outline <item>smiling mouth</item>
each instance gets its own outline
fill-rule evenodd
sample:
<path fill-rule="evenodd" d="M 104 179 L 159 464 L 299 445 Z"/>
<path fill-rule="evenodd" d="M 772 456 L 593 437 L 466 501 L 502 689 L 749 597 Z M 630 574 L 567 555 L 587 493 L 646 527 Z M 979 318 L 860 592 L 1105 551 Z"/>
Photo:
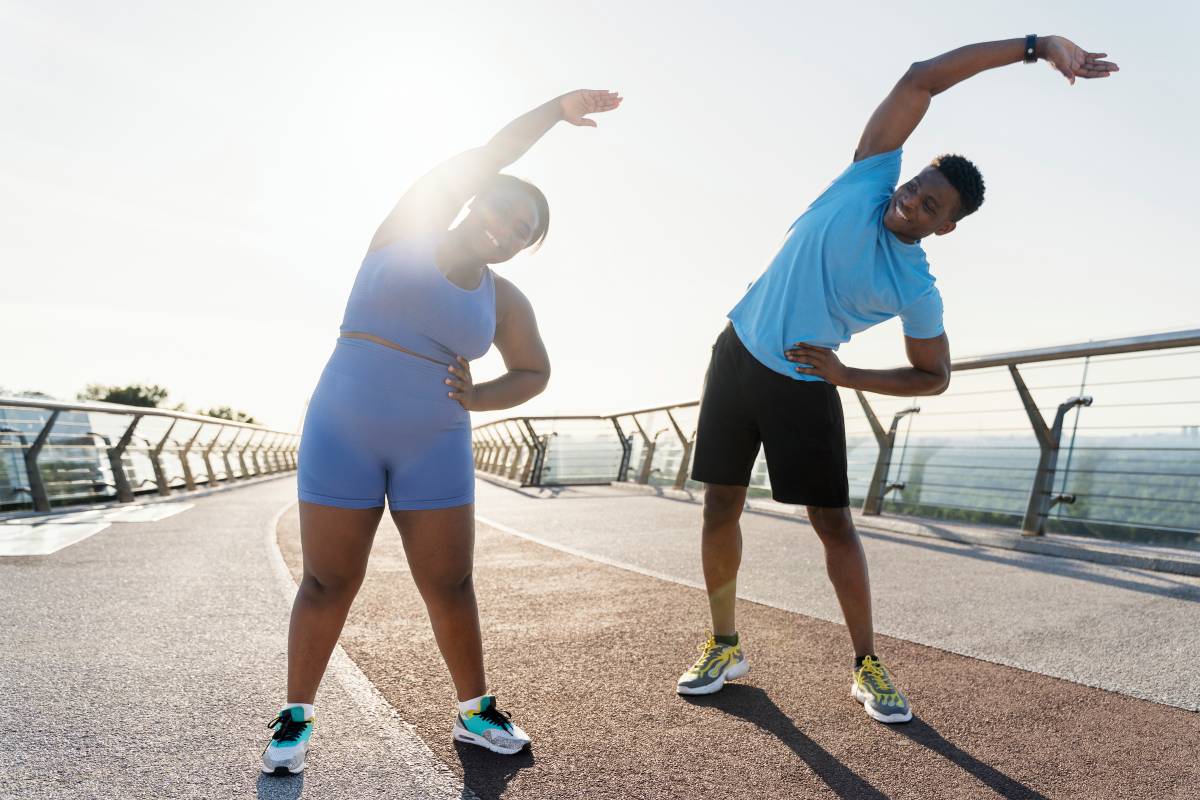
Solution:
<path fill-rule="evenodd" d="M 484 232 L 485 234 L 492 244 L 492 245 L 498 249 L 500 246 L 499 242 L 497 239 L 489 230 L 485 229 Z"/>
<path fill-rule="evenodd" d="M 905 221 L 911 221 L 910 218 L 901 210 L 898 200 L 895 203 L 895 211 L 898 216 Z"/>

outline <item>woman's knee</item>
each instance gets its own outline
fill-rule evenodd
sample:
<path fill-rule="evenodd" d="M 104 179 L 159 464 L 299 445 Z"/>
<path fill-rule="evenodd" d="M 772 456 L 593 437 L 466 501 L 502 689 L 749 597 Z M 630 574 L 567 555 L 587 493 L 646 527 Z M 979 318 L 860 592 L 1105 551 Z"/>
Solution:
<path fill-rule="evenodd" d="M 300 585 L 300 591 L 308 597 L 315 600 L 329 602 L 348 602 L 352 601 L 361 585 L 363 580 L 363 573 L 354 574 L 318 573 L 305 570 Z"/>
<path fill-rule="evenodd" d="M 427 604 L 444 605 L 455 605 L 473 600 L 474 596 L 473 573 L 469 569 L 465 571 L 454 570 L 430 575 L 414 576 L 419 592 Z"/>

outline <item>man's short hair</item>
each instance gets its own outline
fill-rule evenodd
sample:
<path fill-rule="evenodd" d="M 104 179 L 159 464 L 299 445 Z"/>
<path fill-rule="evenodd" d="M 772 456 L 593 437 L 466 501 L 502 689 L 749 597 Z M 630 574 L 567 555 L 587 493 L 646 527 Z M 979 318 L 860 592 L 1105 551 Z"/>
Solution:
<path fill-rule="evenodd" d="M 964 217 L 973 213 L 982 205 L 984 199 L 985 185 L 981 174 L 975 164 L 963 156 L 955 154 L 944 154 L 932 160 L 931 165 L 937 169 L 956 190 L 960 198 L 960 210 L 953 220 L 956 222 Z"/>

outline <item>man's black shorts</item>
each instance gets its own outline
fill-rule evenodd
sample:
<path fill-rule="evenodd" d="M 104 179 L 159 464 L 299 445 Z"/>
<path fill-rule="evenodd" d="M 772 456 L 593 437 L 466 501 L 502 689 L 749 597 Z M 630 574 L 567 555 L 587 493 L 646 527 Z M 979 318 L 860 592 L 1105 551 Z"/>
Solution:
<path fill-rule="evenodd" d="M 827 507 L 845 507 L 849 505 L 844 418 L 839 394 L 835 386 L 823 381 L 797 380 L 770 370 L 749 353 L 729 324 L 714 343 L 701 399 L 692 473 L 693 480 L 706 483 L 748 486 L 761 443 L 765 449 L 773 499 L 785 503 Z"/>

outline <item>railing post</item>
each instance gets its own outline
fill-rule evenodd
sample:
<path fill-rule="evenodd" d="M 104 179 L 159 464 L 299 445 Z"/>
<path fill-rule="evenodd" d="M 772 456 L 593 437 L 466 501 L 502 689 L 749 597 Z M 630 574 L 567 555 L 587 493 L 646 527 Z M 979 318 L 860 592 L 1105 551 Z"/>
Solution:
<path fill-rule="evenodd" d="M 227 483 L 237 479 L 234 474 L 230 454 L 236 445 L 237 441 L 241 434 L 243 429 L 236 430 L 228 445 L 222 451 L 222 456 L 225 468 L 225 480 Z M 241 461 L 240 456 L 239 450 L 239 461 Z"/>
<path fill-rule="evenodd" d="M 239 479 L 247 479 L 252 476 L 246 462 L 246 453 L 254 437 L 255 431 L 251 430 L 245 442 L 238 452 L 238 459 L 241 469 L 241 474 Z"/>
<path fill-rule="evenodd" d="M 473 429 L 472 434 L 472 445 L 474 466 L 476 470 L 480 469 L 482 464 L 482 457 L 483 449 L 482 434 L 479 429 Z"/>
<path fill-rule="evenodd" d="M 494 474 L 498 475 L 502 474 L 507 466 L 507 461 L 510 449 L 510 444 L 505 438 L 501 429 L 497 427 L 495 435 L 500 444 L 499 451 L 493 467 Z"/>
<path fill-rule="evenodd" d="M 208 487 L 210 488 L 216 485 L 217 481 L 216 474 L 211 461 L 211 453 L 218 441 L 225 427 L 223 424 L 218 426 L 217 430 L 212 439 L 204 449 L 202 455 L 208 478 Z"/>
<path fill-rule="evenodd" d="M 53 410 L 32 444 L 24 452 L 24 462 L 35 512 L 50 512 L 50 503 L 48 493 L 38 465 L 38 459 L 41 451 L 47 440 L 50 433 L 60 414 L 60 410 Z"/>
<path fill-rule="evenodd" d="M 900 483 L 885 486 L 889 468 L 899 421 L 908 414 L 919 413 L 920 408 L 915 406 L 896 412 L 888 430 L 884 431 L 882 426 L 862 391 L 856 389 L 856 393 L 878 445 L 878 456 L 872 477 L 869 484 L 862 508 L 863 515 L 877 515 L 881 513 L 883 501 L 887 493 L 893 489 L 903 489 L 904 485 Z"/>
<path fill-rule="evenodd" d="M 107 449 L 110 466 L 114 479 L 114 483 L 119 502 L 132 502 L 134 498 L 132 488 L 124 469 L 123 460 L 124 452 L 132 439 L 136 427 L 143 415 L 137 413 L 116 445 Z"/>
<path fill-rule="evenodd" d="M 529 419 L 522 420 L 530 436 L 534 450 L 533 456 L 529 461 L 525 477 L 522 483 L 528 486 L 541 486 L 542 469 L 546 454 L 547 446 L 546 438 L 539 438 Z"/>
<path fill-rule="evenodd" d="M 1094 400 L 1091 396 L 1072 397 L 1058 406 L 1053 424 L 1049 428 L 1016 366 L 1009 364 L 1009 370 L 1038 442 L 1040 453 L 1039 460 L 1025 514 L 1022 521 L 1022 533 L 1027 536 L 1044 536 L 1046 520 L 1053 506 L 1060 502 L 1069 504 L 1074 502 L 1074 496 L 1069 494 L 1053 495 L 1053 485 L 1063 424 L 1066 415 L 1071 409 L 1090 406 Z"/>
<path fill-rule="evenodd" d="M 500 434 L 493 428 L 489 428 L 488 433 L 494 443 L 494 447 L 488 468 L 488 472 L 495 474 L 500 473 L 507 450 L 507 448 Z"/>
<path fill-rule="evenodd" d="M 489 465 L 494 447 L 493 441 L 486 427 L 479 429 L 479 437 L 481 441 L 480 460 L 479 469 L 484 472 L 488 471 L 488 465 Z"/>
<path fill-rule="evenodd" d="M 194 491 L 196 488 L 194 477 L 189 461 L 189 454 L 191 449 L 204 427 L 205 423 L 200 423 L 193 435 L 179 452 L 179 456 L 185 482 L 185 486 L 188 491 Z"/>
<path fill-rule="evenodd" d="M 259 456 L 268 437 L 267 432 L 263 431 L 258 443 L 254 450 L 250 453 L 254 465 L 256 477 L 267 473 L 267 471 L 264 465 L 265 462 L 261 461 Z"/>
<path fill-rule="evenodd" d="M 694 434 L 692 439 L 686 437 L 671 411 L 667 408 L 666 413 L 683 448 L 679 467 L 674 484 L 674 489 L 683 489 L 686 482 L 694 443 Z"/>
<path fill-rule="evenodd" d="M 504 459 L 498 474 L 503 477 L 508 478 L 515 469 L 521 454 L 521 445 L 513 435 L 507 423 L 503 423 L 499 426 L 501 431 L 507 440 Z M 512 460 L 511 465 L 508 459 L 508 455 L 510 447 L 512 452 Z"/>
<path fill-rule="evenodd" d="M 259 447 L 266 447 L 263 451 L 263 456 L 264 470 L 265 474 L 275 474 L 278 470 L 275 458 L 275 448 L 280 435 L 272 434 L 264 436 L 263 444 Z"/>
<path fill-rule="evenodd" d="M 491 472 L 491 465 L 495 452 L 495 442 L 489 427 L 485 427 L 480 430 L 480 434 L 484 440 L 484 450 L 482 462 L 480 469 L 485 472 Z"/>
<path fill-rule="evenodd" d="M 511 480 L 517 480 L 521 468 L 531 456 L 532 452 L 532 448 L 519 422 L 514 422 L 516 433 L 520 438 L 520 443 L 518 446 L 517 456 L 514 460 L 507 476 Z"/>
<path fill-rule="evenodd" d="M 649 480 L 654 452 L 656 445 L 657 433 L 653 439 L 648 435 L 635 414 L 631 415 L 631 417 L 637 430 L 643 441 L 643 451 L 642 461 L 636 483 L 643 485 L 648 484 Z"/>
<path fill-rule="evenodd" d="M 151 449 L 149 453 L 154 473 L 158 494 L 163 496 L 170 495 L 170 490 L 165 471 L 161 462 L 161 454 L 178 420 L 173 418 L 165 434 L 155 447 Z"/>
<path fill-rule="evenodd" d="M 626 436 L 619 423 L 618 419 L 615 415 L 611 419 L 617 434 L 619 442 L 622 448 L 622 458 L 618 469 L 617 482 L 626 482 L 632 450 L 631 438 Z"/>

